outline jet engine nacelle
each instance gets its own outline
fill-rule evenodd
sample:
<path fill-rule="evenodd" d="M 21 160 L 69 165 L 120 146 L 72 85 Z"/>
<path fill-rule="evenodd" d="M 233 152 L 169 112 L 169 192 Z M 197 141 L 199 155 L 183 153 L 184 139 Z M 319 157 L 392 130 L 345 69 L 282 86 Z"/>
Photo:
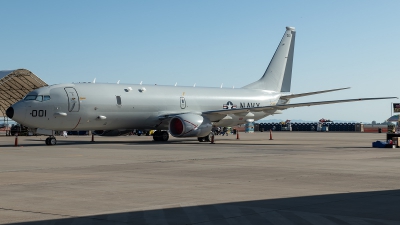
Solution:
<path fill-rule="evenodd" d="M 181 114 L 174 117 L 170 120 L 169 127 L 169 132 L 172 136 L 177 137 L 203 137 L 207 136 L 210 132 L 212 128 L 212 125 L 209 119 L 204 117 L 200 115 L 192 114 Z"/>

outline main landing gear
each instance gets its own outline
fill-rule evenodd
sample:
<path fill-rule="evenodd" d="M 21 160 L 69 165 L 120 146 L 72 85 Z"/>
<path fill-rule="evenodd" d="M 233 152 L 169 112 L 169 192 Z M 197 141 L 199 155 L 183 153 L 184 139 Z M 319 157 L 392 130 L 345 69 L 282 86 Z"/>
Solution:
<path fill-rule="evenodd" d="M 55 137 L 53 136 L 49 136 L 45 141 L 46 145 L 56 145 L 57 142 Z"/>
<path fill-rule="evenodd" d="M 160 131 L 158 130 L 154 132 L 153 135 L 153 140 L 156 141 L 160 141 L 164 142 L 168 141 L 169 137 L 169 133 L 166 131 Z"/>
<path fill-rule="evenodd" d="M 198 137 L 198 141 L 201 142 L 211 142 L 212 136 L 215 134 L 212 132 L 210 132 L 207 136 L 203 137 Z"/>

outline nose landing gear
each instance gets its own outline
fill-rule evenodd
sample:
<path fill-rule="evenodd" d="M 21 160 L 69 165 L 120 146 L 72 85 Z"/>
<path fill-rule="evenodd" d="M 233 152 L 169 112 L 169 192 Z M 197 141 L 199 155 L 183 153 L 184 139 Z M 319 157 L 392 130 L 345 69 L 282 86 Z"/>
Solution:
<path fill-rule="evenodd" d="M 46 145 L 56 145 L 57 142 L 55 137 L 53 136 L 49 136 L 45 141 Z"/>

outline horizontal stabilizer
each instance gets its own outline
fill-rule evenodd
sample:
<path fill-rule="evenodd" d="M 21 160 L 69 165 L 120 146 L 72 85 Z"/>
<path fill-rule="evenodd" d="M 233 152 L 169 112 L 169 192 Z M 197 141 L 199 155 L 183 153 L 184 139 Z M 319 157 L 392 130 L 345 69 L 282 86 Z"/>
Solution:
<path fill-rule="evenodd" d="M 212 114 L 233 114 L 249 112 L 258 112 L 276 110 L 281 110 L 291 108 L 302 107 L 307 106 L 322 105 L 338 103 L 362 101 L 373 100 L 394 99 L 398 97 L 381 97 L 377 98 L 359 98 L 355 99 L 335 100 L 330 101 L 310 102 L 301 103 L 285 104 L 280 104 L 269 106 L 253 107 L 249 108 L 229 109 L 216 110 L 212 111 L 207 111 L 202 113 L 203 115 Z"/>
<path fill-rule="evenodd" d="M 322 91 L 312 92 L 297 94 L 293 94 L 285 95 L 281 96 L 281 99 L 285 99 L 286 100 L 294 98 L 302 97 L 307 96 L 319 94 L 330 92 L 337 91 L 341 90 L 350 89 L 350 87 L 345 87 L 347 88 L 343 88 L 327 90 Z"/>

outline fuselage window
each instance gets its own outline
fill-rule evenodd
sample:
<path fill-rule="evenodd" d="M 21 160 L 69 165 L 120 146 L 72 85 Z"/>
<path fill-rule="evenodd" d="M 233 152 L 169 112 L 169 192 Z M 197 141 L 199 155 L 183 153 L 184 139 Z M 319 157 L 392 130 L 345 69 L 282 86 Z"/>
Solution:
<path fill-rule="evenodd" d="M 46 101 L 51 99 L 50 96 L 46 95 L 44 96 L 43 97 L 43 101 Z"/>
<path fill-rule="evenodd" d="M 121 97 L 120 96 L 116 96 L 117 104 L 117 105 L 121 105 Z"/>

